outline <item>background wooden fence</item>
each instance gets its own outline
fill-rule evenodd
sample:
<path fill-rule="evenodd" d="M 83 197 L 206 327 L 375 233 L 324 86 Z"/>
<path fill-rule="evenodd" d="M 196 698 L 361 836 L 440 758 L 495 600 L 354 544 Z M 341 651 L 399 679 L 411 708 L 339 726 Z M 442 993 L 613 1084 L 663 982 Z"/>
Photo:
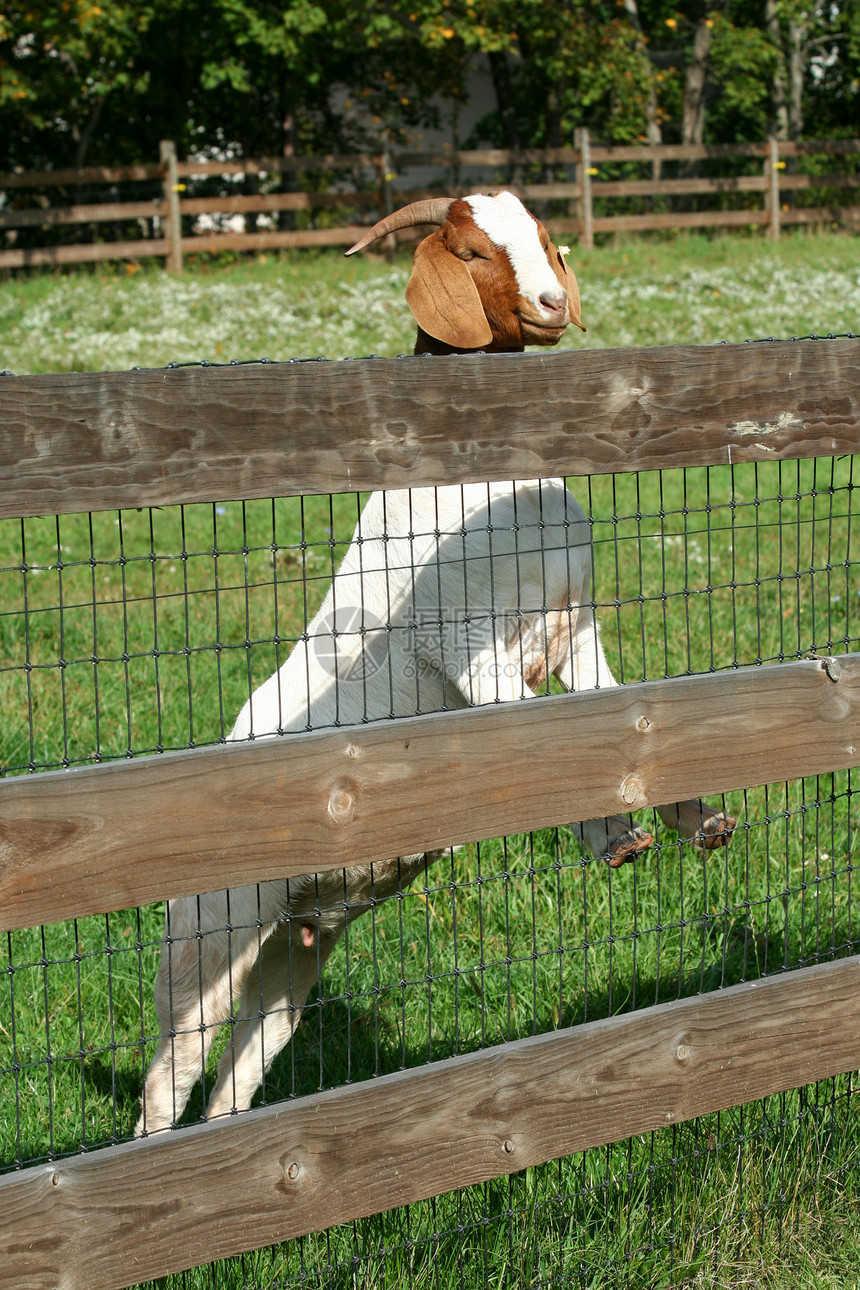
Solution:
<path fill-rule="evenodd" d="M 5 203 L 0 209 L 0 233 L 7 232 L 7 246 L 0 250 L 0 269 L 153 256 L 164 258 L 170 270 L 179 271 L 186 253 L 351 244 L 362 222 L 430 192 L 466 193 L 478 186 L 505 184 L 552 221 L 554 232 L 575 234 L 587 248 L 598 233 L 663 229 L 760 226 L 776 239 L 785 225 L 834 223 L 856 228 L 860 215 L 853 193 L 860 184 L 860 140 L 754 143 L 738 145 L 594 146 L 583 129 L 575 147 L 514 153 L 504 150 L 445 152 L 388 151 L 366 154 L 198 162 L 177 160 L 174 143 L 164 141 L 158 163 L 61 171 L 0 174 Z M 8 239 L 19 230 L 39 229 L 42 239 L 48 229 L 90 229 L 90 242 L 12 246 Z M 238 215 L 250 218 L 256 231 L 218 232 L 217 220 Z M 144 199 L 119 196 L 119 186 L 159 185 L 159 196 Z M 393 184 L 419 166 L 435 176 L 418 187 Z M 306 220 L 309 227 L 256 229 L 258 215 L 278 222 Z M 83 201 L 79 194 L 103 184 L 115 190 L 109 201 Z M 680 204 L 692 197 L 719 201 L 718 207 L 684 210 Z M 190 231 L 199 217 L 215 217 L 216 229 Z M 609 213 L 607 203 L 641 207 L 644 199 L 651 208 Z M 96 241 L 98 226 L 112 226 L 113 240 Z M 22 204 L 23 193 L 39 190 L 39 203 Z M 702 175 L 696 172 L 705 163 L 722 174 Z M 132 239 L 127 234 L 136 221 L 142 235 Z M 682 172 L 672 178 L 664 172 L 677 164 Z M 258 191 L 236 193 L 238 184 Z M 211 195 L 213 180 L 223 191 Z"/>
<path fill-rule="evenodd" d="M 860 765 L 860 654 L 813 659 L 394 721 L 11 778 L 0 782 L 0 927 L 16 928 L 198 891 L 544 826 L 569 816 L 569 783 L 586 788 L 593 813 L 618 811 Z M 355 1218 L 860 1067 L 860 958 L 855 956 L 507 1044 L 188 1129 L 35 1166 L 1 1178 L 0 1287 L 108 1290 Z M 4 378 L 0 382 L 0 471 L 15 484 L 0 496 L 0 514 L 18 516 L 292 493 L 362 489 L 830 456 L 860 451 L 860 340 L 509 356 L 451 358 Z M 327 809 L 348 765 L 353 809 L 348 819 Z M 535 753 L 526 761 L 512 750 L 524 737 Z M 564 771 L 556 778 L 539 770 L 550 761 Z"/>

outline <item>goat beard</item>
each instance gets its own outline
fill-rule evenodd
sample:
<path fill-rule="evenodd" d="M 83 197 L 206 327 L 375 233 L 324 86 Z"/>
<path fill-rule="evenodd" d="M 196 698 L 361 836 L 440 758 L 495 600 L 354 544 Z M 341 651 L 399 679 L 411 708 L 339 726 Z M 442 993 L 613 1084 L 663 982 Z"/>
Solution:
<path fill-rule="evenodd" d="M 496 314 L 495 311 L 484 311 L 493 336 L 492 343 L 484 348 L 489 352 L 501 352 L 522 351 L 527 346 L 554 346 L 559 342 L 567 328 L 567 324 L 556 327 L 544 327 L 539 322 L 524 318 L 513 304 Z"/>

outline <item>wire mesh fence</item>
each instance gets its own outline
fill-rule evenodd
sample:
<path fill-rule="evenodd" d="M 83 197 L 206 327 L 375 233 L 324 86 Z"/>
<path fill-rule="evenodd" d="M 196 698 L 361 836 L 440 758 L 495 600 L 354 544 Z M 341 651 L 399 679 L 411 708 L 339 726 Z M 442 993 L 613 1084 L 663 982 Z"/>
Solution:
<path fill-rule="evenodd" d="M 399 495 L 398 532 L 378 542 L 361 534 L 363 495 L 319 497 L 97 513 L 3 522 L 3 697 L 12 714 L 2 768 L 5 775 L 224 741 L 251 693 L 301 646 L 356 532 L 358 548 L 373 549 L 381 577 L 407 576 L 412 604 L 399 604 L 394 626 L 359 603 L 336 610 L 343 619 L 315 629 L 320 651 L 335 630 L 344 656 L 359 637 L 366 667 L 382 669 L 391 690 L 394 659 L 417 652 L 411 704 L 393 712 L 391 702 L 359 712 L 361 721 L 433 710 L 422 702 L 422 677 L 432 670 L 426 655 L 443 651 L 446 628 L 464 626 L 463 648 L 471 648 L 463 609 L 471 568 L 479 577 L 494 552 L 533 564 L 588 541 L 586 533 L 570 539 L 578 519 L 555 504 L 552 516 L 543 516 L 540 490 L 528 490 L 533 512 L 525 520 L 505 498 L 487 488 L 484 500 L 461 502 L 458 490 L 444 489 L 455 528 L 440 536 L 426 488 Z M 573 490 L 587 512 L 595 559 L 593 602 L 613 671 L 620 682 L 718 670 L 856 648 L 860 603 L 850 547 L 854 462 L 829 458 L 617 476 L 576 482 Z M 486 605 L 480 613 L 492 624 L 505 613 L 516 623 L 542 611 L 543 585 L 523 588 L 533 603 Z M 440 605 L 438 587 L 451 570 L 460 571 L 457 602 Z M 406 649 L 374 663 L 377 639 L 406 637 Z M 493 506 L 506 512 L 504 525 L 493 523 Z M 453 686 L 441 706 L 459 706 Z M 411 588 L 417 569 L 428 586 Z M 568 615 L 577 604 L 558 605 Z"/>
<path fill-rule="evenodd" d="M 2 771 L 7 776 L 289 731 L 316 729 L 558 691 L 566 678 L 558 650 L 575 656 L 574 680 L 606 685 L 589 619 L 596 613 L 608 667 L 623 684 L 858 650 L 860 567 L 851 553 L 855 460 L 830 458 L 619 475 L 571 481 L 569 494 L 553 482 L 243 502 L 3 521 L 0 536 Z M 150 1128 L 207 1114 L 264 1104 L 858 952 L 852 836 L 857 819 L 855 772 L 773 784 L 762 766 L 762 785 L 710 804 L 737 821 L 729 847 L 697 850 L 655 810 L 629 821 L 654 840 L 633 865 L 607 866 L 607 846 L 588 846 L 574 823 L 368 868 L 359 886 L 340 871 L 176 903 L 165 915 L 154 906 L 8 933 L 0 1037 L 2 1168 L 10 1171 L 131 1137 L 150 1061 L 161 1052 L 167 1110 Z M 667 1267 L 681 1274 L 757 1240 L 763 1249 L 829 1179 L 834 1198 L 849 1192 L 857 1147 L 850 1075 L 260 1252 L 173 1278 L 170 1285 L 492 1284 L 515 1266 L 523 1284 L 617 1285 Z M 294 656 L 264 716 L 254 693 Z M 223 969 L 217 996 L 204 1003 L 216 959 Z M 287 688 L 315 668 L 323 687 Z M 152 996 L 161 958 L 161 1017 Z M 567 595 L 553 594 L 560 568 Z"/>

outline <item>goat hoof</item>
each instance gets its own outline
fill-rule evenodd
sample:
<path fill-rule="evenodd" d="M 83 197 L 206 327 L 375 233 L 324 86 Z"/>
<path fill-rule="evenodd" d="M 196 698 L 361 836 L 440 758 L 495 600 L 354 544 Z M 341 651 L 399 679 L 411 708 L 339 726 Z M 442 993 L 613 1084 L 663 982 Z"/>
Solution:
<path fill-rule="evenodd" d="M 637 829 L 634 834 L 627 834 L 611 849 L 608 858 L 609 865 L 613 868 L 618 868 L 625 863 L 634 861 L 640 853 L 648 850 L 653 844 L 654 839 L 652 835 Z"/>
<path fill-rule="evenodd" d="M 729 846 L 733 832 L 737 823 L 736 818 L 721 812 L 710 817 L 705 823 L 702 828 L 691 840 L 692 845 L 698 850 L 703 852 Z"/>

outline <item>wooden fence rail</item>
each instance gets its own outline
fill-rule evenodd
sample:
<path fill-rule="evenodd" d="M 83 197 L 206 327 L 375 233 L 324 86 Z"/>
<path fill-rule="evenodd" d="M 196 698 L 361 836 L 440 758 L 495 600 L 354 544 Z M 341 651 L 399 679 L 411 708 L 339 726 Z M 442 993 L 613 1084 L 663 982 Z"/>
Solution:
<path fill-rule="evenodd" d="M 860 151 L 858 139 L 706 146 L 680 145 L 602 147 L 591 144 L 587 130 L 580 130 L 576 147 L 524 151 L 490 150 L 450 152 L 383 149 L 380 153 L 200 162 L 177 160 L 174 144 L 164 142 L 159 164 L 0 174 L 0 191 L 12 194 L 27 188 L 52 189 L 159 180 L 163 188 L 160 198 L 83 204 L 79 201 L 21 208 L 14 204 L 0 208 L 0 231 L 138 221 L 153 229 L 152 237 L 99 243 L 0 249 L 0 269 L 147 256 L 164 257 L 170 269 L 179 270 L 184 253 L 349 244 L 359 236 L 359 224 L 292 230 L 183 233 L 183 224 L 205 215 L 264 214 L 332 209 L 380 212 L 427 194 L 428 188 L 393 188 L 388 177 L 419 167 L 438 169 L 444 191 L 466 193 L 476 186 L 474 179 L 465 187 L 449 178 L 461 169 L 485 172 L 483 184 L 530 168 L 575 168 L 575 181 L 513 182 L 508 184 L 531 203 L 566 202 L 577 212 L 573 218 L 554 213 L 552 224 L 557 233 L 573 233 L 588 247 L 596 233 L 635 230 L 760 225 L 775 239 L 784 224 L 835 222 L 853 225 L 860 221 L 860 205 L 782 206 L 782 196 L 812 190 L 845 190 L 848 200 L 860 181 L 858 172 L 800 173 L 785 168 L 806 156 L 852 157 Z M 334 171 L 339 183 L 319 191 L 183 197 L 187 182 L 215 177 L 226 179 L 313 175 L 324 177 Z M 760 208 L 655 211 L 632 214 L 595 214 L 594 204 L 608 199 L 658 197 L 673 203 L 684 196 L 762 194 Z M 666 178 L 660 173 L 664 163 L 738 160 L 763 159 L 762 175 Z M 652 166 L 652 179 L 600 179 L 600 169 L 622 163 Z"/>
<path fill-rule="evenodd" d="M 832 772 L 860 764 L 860 654 L 661 681 L 157 756 L 0 781 L 0 926 L 15 928 L 161 898 L 396 854 L 761 783 Z M 0 1179 L 0 1287 L 107 1290 L 312 1231 L 856 1068 L 860 1063 L 856 957 L 523 1040 L 232 1118 L 31 1168 Z M 0 471 L 15 483 L 0 499 L 5 517 L 257 496 L 834 455 L 860 451 L 860 340 L 611 352 L 309 363 L 0 379 Z"/>
<path fill-rule="evenodd" d="M 581 475 L 849 453 L 860 450 L 860 339 L 497 355 L 270 363 L 0 378 L 0 477 L 15 480 L 15 487 L 0 491 L 0 517 L 166 504 L 566 475 Z"/>
<path fill-rule="evenodd" d="M 3 848 L 0 875 L 0 931 L 110 911 L 169 898 L 446 847 L 760 785 L 765 767 L 768 784 L 848 768 L 860 763 L 860 653 L 832 659 L 807 660 L 523 701 L 503 708 L 487 707 L 374 722 L 357 728 L 319 730 L 271 741 L 210 747 L 0 781 Z"/>

